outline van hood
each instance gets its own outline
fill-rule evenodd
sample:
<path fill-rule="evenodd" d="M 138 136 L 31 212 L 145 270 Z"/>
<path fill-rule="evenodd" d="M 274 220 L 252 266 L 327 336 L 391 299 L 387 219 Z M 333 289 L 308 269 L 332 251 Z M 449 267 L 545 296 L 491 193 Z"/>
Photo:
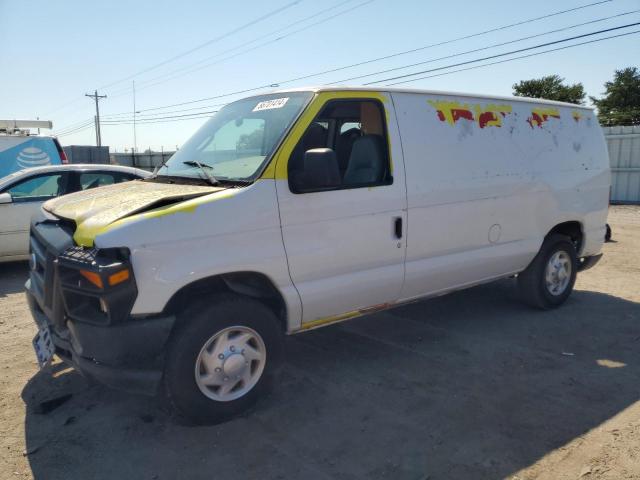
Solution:
<path fill-rule="evenodd" d="M 43 206 L 45 210 L 60 218 L 71 220 L 75 223 L 77 228 L 76 233 L 80 231 L 90 231 L 96 233 L 103 230 L 109 225 L 130 216 L 224 190 L 220 187 L 159 183 L 137 180 L 91 189 L 70 194 L 47 201 Z M 79 243 L 90 247 L 93 242 L 93 238 L 80 241 L 74 236 Z"/>

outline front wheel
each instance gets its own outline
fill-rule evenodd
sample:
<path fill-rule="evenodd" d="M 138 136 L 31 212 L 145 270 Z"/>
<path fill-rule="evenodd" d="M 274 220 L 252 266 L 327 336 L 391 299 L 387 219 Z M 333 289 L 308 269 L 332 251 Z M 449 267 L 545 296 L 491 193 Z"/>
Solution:
<path fill-rule="evenodd" d="M 234 295 L 218 295 L 206 302 L 198 302 L 180 316 L 180 325 L 172 337 L 169 345 L 164 374 L 164 384 L 166 396 L 173 410 L 181 417 L 192 423 L 201 424 L 219 423 L 246 411 L 266 392 L 270 378 L 280 364 L 282 353 L 282 333 L 275 314 L 263 304 L 253 299 Z"/>
<path fill-rule="evenodd" d="M 544 309 L 554 308 L 564 303 L 571 293 L 576 279 L 578 261 L 575 247 L 570 238 L 562 235 L 552 234 L 544 242 L 538 254 L 525 270 L 518 275 L 517 281 L 519 294 L 522 300 L 532 306 Z"/>

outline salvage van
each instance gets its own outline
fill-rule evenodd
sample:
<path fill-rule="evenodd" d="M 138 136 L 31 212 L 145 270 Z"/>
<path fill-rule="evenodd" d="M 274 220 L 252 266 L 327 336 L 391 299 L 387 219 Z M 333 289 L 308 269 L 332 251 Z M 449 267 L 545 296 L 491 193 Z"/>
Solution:
<path fill-rule="evenodd" d="M 492 97 L 414 90 L 343 88 L 308 88 L 248 97 L 225 106 L 150 178 L 75 193 L 46 202 L 31 224 L 31 273 L 25 289 L 39 331 L 33 343 L 42 366 L 55 354 L 84 374 L 112 387 L 166 396 L 176 413 L 192 422 L 218 422 L 243 411 L 264 393 L 282 358 L 282 337 L 420 299 L 515 275 L 518 292 L 527 304 L 544 309 L 560 306 L 572 292 L 577 272 L 597 263 L 605 235 L 610 175 L 606 144 L 592 108 L 527 98 Z"/>

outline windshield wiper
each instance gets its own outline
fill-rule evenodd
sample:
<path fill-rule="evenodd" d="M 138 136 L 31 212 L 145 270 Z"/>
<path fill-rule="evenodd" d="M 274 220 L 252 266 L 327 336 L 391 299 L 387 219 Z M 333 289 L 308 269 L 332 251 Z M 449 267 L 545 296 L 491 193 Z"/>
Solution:
<path fill-rule="evenodd" d="M 196 160 L 189 160 L 187 161 L 183 161 L 182 163 L 189 166 L 198 166 L 205 176 L 208 181 L 212 186 L 216 186 L 220 184 L 220 182 L 204 168 L 214 169 L 210 165 L 201 163 Z"/>

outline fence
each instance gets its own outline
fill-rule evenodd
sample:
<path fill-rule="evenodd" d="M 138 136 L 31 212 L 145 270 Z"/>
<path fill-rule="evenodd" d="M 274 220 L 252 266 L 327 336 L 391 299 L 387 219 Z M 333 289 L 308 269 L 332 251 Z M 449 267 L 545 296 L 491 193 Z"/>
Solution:
<path fill-rule="evenodd" d="M 640 125 L 638 126 L 625 126 L 603 127 L 604 132 L 609 152 L 612 180 L 610 203 L 640 203 Z"/>
<path fill-rule="evenodd" d="M 176 152 L 170 151 L 162 151 L 164 152 L 132 153 L 111 153 L 111 163 L 139 168 L 150 171 L 153 171 L 157 166 L 161 164 L 174 154 Z"/>
<path fill-rule="evenodd" d="M 92 146 L 70 145 L 63 148 L 69 163 L 78 164 L 109 164 L 109 147 L 107 146 L 100 147 Z"/>

